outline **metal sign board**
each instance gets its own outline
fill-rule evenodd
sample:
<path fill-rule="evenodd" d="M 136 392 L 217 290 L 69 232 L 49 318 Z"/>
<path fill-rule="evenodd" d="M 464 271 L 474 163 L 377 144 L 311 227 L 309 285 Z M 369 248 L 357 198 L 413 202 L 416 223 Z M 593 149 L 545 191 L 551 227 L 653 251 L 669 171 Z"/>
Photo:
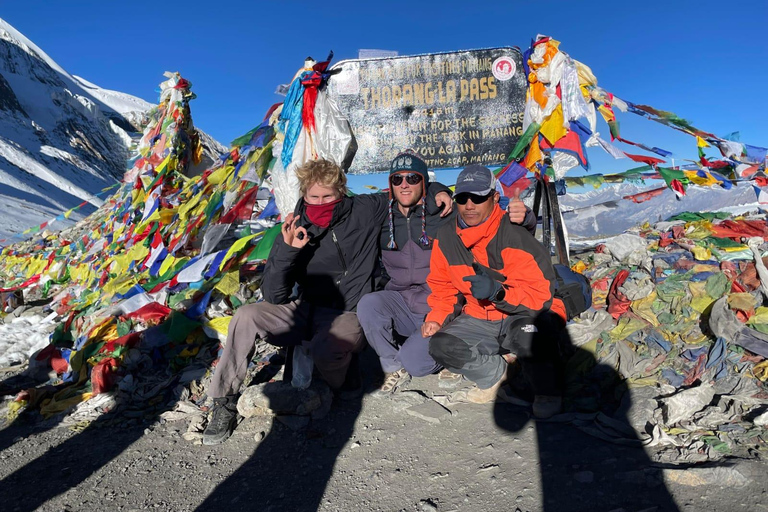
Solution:
<path fill-rule="evenodd" d="M 521 52 L 515 48 L 494 48 L 414 56 L 343 61 L 333 66 L 340 71 L 328 81 L 328 91 L 350 123 L 358 148 L 349 171 L 353 173 L 379 172 L 388 170 L 389 163 L 397 153 L 409 148 L 419 152 L 431 169 L 464 167 L 472 162 L 490 166 L 503 164 L 521 135 L 527 80 L 524 75 Z"/>

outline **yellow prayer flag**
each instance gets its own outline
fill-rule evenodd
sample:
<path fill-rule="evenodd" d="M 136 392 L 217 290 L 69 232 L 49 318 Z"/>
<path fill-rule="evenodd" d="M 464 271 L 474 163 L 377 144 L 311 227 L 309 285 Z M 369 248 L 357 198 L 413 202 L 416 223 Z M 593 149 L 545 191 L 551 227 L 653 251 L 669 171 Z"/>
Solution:
<path fill-rule="evenodd" d="M 552 113 L 542 124 L 539 132 L 546 138 L 549 143 L 553 145 L 564 136 L 567 134 L 567 129 L 563 126 L 564 122 L 562 107 L 560 103 Z"/>
<path fill-rule="evenodd" d="M 223 275 L 220 281 L 216 284 L 215 289 L 220 291 L 223 295 L 232 295 L 238 292 L 240 287 L 239 278 L 239 270 L 233 270 Z"/>
<path fill-rule="evenodd" d="M 220 270 L 232 256 L 244 248 L 249 241 L 255 237 L 259 232 L 239 239 L 235 242 L 233 244 L 228 251 L 225 256 L 221 263 Z"/>
<path fill-rule="evenodd" d="M 218 333 L 225 335 L 227 334 L 229 325 L 233 317 L 231 316 L 226 316 L 224 317 L 214 318 L 207 322 L 207 325 Z"/>

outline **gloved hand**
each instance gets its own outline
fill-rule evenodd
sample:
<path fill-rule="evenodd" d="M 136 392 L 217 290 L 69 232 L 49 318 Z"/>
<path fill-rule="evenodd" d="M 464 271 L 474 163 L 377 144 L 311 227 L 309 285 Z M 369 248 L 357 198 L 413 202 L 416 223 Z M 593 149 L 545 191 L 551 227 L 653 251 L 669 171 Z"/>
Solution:
<path fill-rule="evenodd" d="M 485 270 L 479 265 L 475 263 L 473 265 L 476 275 L 464 277 L 464 281 L 470 282 L 470 289 L 472 296 L 479 300 L 492 300 L 502 288 L 502 284 L 497 281 L 487 274 Z"/>

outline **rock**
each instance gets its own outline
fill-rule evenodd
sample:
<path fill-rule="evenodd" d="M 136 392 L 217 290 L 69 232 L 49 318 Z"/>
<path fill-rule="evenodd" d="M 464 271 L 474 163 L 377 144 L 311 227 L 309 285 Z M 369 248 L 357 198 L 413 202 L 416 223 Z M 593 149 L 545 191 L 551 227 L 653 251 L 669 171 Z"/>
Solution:
<path fill-rule="evenodd" d="M 408 409 L 410 407 L 425 403 L 428 399 L 418 391 L 407 390 L 398 392 L 390 396 L 387 402 L 397 412 L 401 412 Z"/>
<path fill-rule="evenodd" d="M 451 416 L 451 411 L 431 399 L 425 402 L 425 403 L 409 407 L 406 411 L 409 415 L 416 417 L 435 424 L 439 424 L 441 419 L 446 418 Z"/>
<path fill-rule="evenodd" d="M 734 467 L 711 467 L 680 469 L 664 469 L 664 477 L 667 482 L 671 482 L 687 486 L 708 486 L 731 487 L 742 487 L 750 483 L 752 480 L 746 477 Z"/>
<path fill-rule="evenodd" d="M 690 419 L 695 413 L 701 410 L 708 405 L 714 397 L 715 391 L 713 385 L 709 384 L 703 384 L 697 387 L 683 390 L 670 397 L 658 400 L 661 404 L 663 421 L 667 425 L 672 425 L 686 419 Z"/>
<path fill-rule="evenodd" d="M 294 431 L 299 431 L 307 427 L 311 421 L 310 417 L 306 416 L 290 415 L 279 415 L 275 418 L 289 428 Z"/>
<path fill-rule="evenodd" d="M 754 418 L 754 424 L 760 426 L 764 426 L 768 425 L 768 411 L 767 411 Z"/>
<path fill-rule="evenodd" d="M 659 390 L 652 386 L 643 386 L 645 387 L 629 388 L 622 398 L 621 405 L 613 417 L 618 419 L 623 417 L 626 418 L 626 422 L 630 424 L 639 436 L 649 432 L 648 425 L 653 419 L 653 412 L 657 406 L 655 398 L 659 394 Z"/>
<path fill-rule="evenodd" d="M 577 482 L 586 484 L 594 482 L 594 473 L 591 471 L 580 471 L 582 472 L 575 473 L 573 477 Z"/>
<path fill-rule="evenodd" d="M 435 512 L 438 510 L 436 505 L 433 500 L 429 499 L 425 499 L 420 501 L 419 506 L 421 511 L 424 512 Z"/>
<path fill-rule="evenodd" d="M 238 412 L 245 418 L 261 415 L 294 415 L 303 416 L 314 415 L 315 411 L 327 413 L 332 399 L 331 393 L 325 383 L 313 382 L 310 387 L 304 390 L 298 390 L 292 387 L 289 382 L 277 381 L 249 387 L 243 392 L 237 404 Z"/>

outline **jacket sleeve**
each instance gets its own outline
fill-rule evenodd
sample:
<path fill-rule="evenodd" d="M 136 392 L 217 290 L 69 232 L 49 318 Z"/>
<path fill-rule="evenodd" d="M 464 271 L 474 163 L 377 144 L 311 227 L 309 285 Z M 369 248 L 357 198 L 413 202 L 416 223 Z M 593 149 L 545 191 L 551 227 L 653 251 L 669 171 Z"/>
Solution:
<path fill-rule="evenodd" d="M 301 250 L 293 247 L 286 244 L 281 235 L 278 235 L 269 254 L 263 273 L 263 279 L 260 287 L 264 298 L 267 302 L 274 304 L 282 304 L 287 303 L 291 296 L 296 281 L 295 274 L 295 270 L 297 258 Z"/>
<path fill-rule="evenodd" d="M 373 225 L 378 227 L 382 225 L 388 214 L 389 198 L 386 193 L 379 193 L 355 195 L 353 200 L 364 207 L 360 211 L 371 212 Z"/>
<path fill-rule="evenodd" d="M 525 248 L 507 247 L 501 251 L 504 268 L 502 272 L 507 277 L 503 284 L 505 295 L 502 301 L 494 302 L 495 307 L 499 310 L 510 314 L 538 312 L 551 306 L 554 290 L 554 282 L 547 275 L 554 276 L 549 258 L 544 249 L 538 241 L 532 238 Z"/>
<path fill-rule="evenodd" d="M 442 326 L 448 317 L 453 314 L 455 309 L 459 303 L 460 293 L 452 283 L 450 275 L 450 267 L 439 246 L 438 240 L 435 240 L 431 254 L 430 263 L 430 272 L 427 277 L 426 281 L 430 288 L 431 292 L 427 299 L 428 304 L 432 310 L 426 316 L 425 321 L 432 321 L 436 322 Z"/>
<path fill-rule="evenodd" d="M 532 209 L 526 206 L 526 212 L 525 217 L 521 225 L 525 228 L 534 236 L 536 231 L 537 225 L 537 216 L 533 213 Z"/>
<path fill-rule="evenodd" d="M 427 189 L 426 198 L 426 206 L 427 214 L 432 215 L 436 214 L 442 211 L 442 208 L 437 206 L 435 199 L 436 195 L 441 192 L 445 192 L 452 197 L 452 191 L 444 185 L 438 182 L 430 182 Z"/>

